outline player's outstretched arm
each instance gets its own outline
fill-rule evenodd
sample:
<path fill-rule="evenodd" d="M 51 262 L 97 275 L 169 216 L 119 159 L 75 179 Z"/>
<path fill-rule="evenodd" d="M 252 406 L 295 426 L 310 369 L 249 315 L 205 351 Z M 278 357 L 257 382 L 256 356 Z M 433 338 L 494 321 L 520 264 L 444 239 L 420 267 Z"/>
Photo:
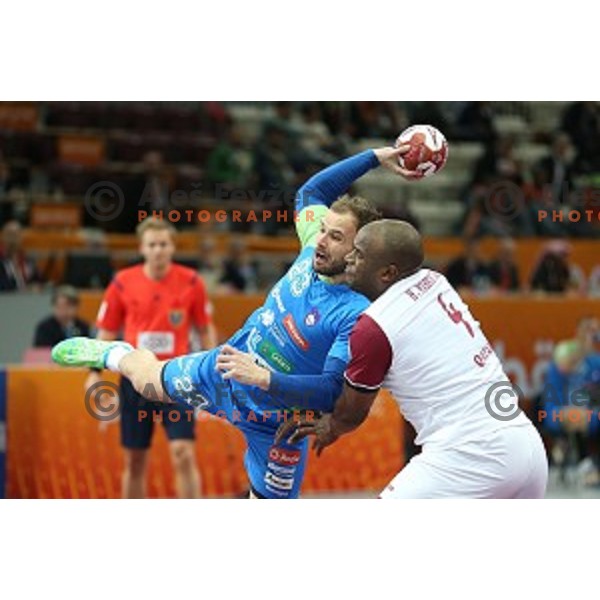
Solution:
<path fill-rule="evenodd" d="M 340 437 L 357 429 L 366 419 L 379 390 L 370 391 L 358 390 L 345 383 L 342 394 L 336 404 L 332 414 L 326 414 L 316 420 L 312 419 L 306 419 L 299 421 L 290 421 L 282 424 L 278 430 L 275 440 L 276 445 L 286 439 L 290 443 L 296 443 L 309 435 L 314 435 L 313 447 L 319 456 L 326 447 L 334 443 Z"/>
<path fill-rule="evenodd" d="M 295 207 L 298 214 L 296 227 L 299 238 L 303 247 L 311 245 L 319 231 L 321 220 L 328 208 L 339 197 L 348 190 L 352 183 L 374 168 L 381 166 L 396 174 L 409 179 L 418 178 L 420 173 L 401 168 L 398 162 L 398 157 L 408 152 L 410 146 L 402 146 L 397 148 L 387 147 L 365 151 L 336 163 L 314 175 L 300 189 L 296 197 Z"/>
<path fill-rule="evenodd" d="M 275 396 L 279 402 L 291 409 L 301 408 L 322 411 L 331 411 L 335 401 L 341 392 L 343 383 L 343 374 L 346 362 L 335 357 L 327 357 L 322 373 L 311 375 L 294 375 L 272 372 L 256 363 L 253 356 L 225 344 L 221 349 L 216 362 L 216 369 L 220 371 L 224 380 L 232 379 L 246 385 L 256 386 Z"/>

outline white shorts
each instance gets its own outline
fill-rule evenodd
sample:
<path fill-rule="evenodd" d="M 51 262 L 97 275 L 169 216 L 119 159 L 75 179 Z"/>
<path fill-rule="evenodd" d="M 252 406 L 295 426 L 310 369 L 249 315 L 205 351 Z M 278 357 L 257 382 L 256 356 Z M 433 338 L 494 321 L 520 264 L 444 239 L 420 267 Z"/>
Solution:
<path fill-rule="evenodd" d="M 414 457 L 392 481 L 381 494 L 382 499 L 457 498 L 544 498 L 548 475 L 548 462 L 542 440 L 534 425 L 528 424 L 502 428 L 493 433 L 484 441 L 471 442 L 445 449 L 424 449 L 422 453 Z"/>

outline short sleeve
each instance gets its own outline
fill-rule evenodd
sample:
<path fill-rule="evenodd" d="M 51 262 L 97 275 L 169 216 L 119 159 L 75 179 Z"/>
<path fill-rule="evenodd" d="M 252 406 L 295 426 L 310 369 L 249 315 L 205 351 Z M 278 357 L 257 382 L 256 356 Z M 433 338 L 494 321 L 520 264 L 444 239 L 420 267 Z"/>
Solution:
<path fill-rule="evenodd" d="M 311 205 L 301 210 L 297 217 L 296 225 L 296 229 L 301 245 L 302 249 L 316 246 L 316 240 L 320 232 L 322 220 L 329 210 L 327 206 L 323 205 Z"/>
<path fill-rule="evenodd" d="M 340 326 L 338 335 L 336 337 L 327 355 L 327 359 L 335 359 L 343 361 L 344 364 L 347 364 L 349 360 L 349 338 L 355 323 L 355 318 L 347 318 L 344 323 Z"/>
<path fill-rule="evenodd" d="M 98 329 L 104 329 L 113 332 L 117 332 L 122 329 L 125 317 L 125 307 L 122 296 L 122 287 L 118 280 L 114 279 L 106 290 L 103 300 L 98 313 L 96 324 Z"/>
<path fill-rule="evenodd" d="M 358 319 L 351 333 L 349 342 L 350 354 L 350 360 L 344 375 L 346 382 L 352 387 L 358 390 L 367 390 L 372 391 L 380 388 L 391 365 L 392 359 L 392 350 L 389 340 L 381 328 L 370 316 L 363 314 Z"/>
<path fill-rule="evenodd" d="M 194 298 L 192 310 L 192 319 L 195 326 L 199 328 L 205 327 L 211 323 L 212 319 L 212 306 L 207 296 L 205 284 L 201 276 L 197 275 L 195 282 Z"/>

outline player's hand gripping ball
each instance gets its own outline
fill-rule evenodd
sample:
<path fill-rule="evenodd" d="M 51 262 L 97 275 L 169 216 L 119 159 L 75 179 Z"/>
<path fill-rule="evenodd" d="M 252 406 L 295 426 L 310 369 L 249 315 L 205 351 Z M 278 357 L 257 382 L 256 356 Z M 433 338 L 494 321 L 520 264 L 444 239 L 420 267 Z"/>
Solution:
<path fill-rule="evenodd" d="M 398 158 L 400 166 L 406 169 L 422 173 L 422 177 L 428 177 L 441 170 L 445 165 L 448 155 L 448 144 L 443 134 L 433 126 L 427 125 L 414 125 L 402 132 L 396 141 L 395 146 L 410 145 L 410 150 Z"/>

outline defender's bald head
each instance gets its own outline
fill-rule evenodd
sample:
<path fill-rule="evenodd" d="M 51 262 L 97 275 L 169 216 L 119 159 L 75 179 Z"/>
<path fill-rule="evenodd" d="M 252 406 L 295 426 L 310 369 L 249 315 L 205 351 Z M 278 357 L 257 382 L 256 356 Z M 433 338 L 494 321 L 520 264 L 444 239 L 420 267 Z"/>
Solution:
<path fill-rule="evenodd" d="M 392 285 L 398 281 L 414 273 L 420 269 L 424 260 L 424 253 L 422 239 L 417 230 L 407 222 L 398 220 L 386 219 L 370 223 L 361 228 L 354 241 L 355 250 L 347 259 L 348 263 L 347 272 L 349 282 L 353 288 L 362 293 L 372 300 L 376 298 Z"/>
<path fill-rule="evenodd" d="M 409 222 L 390 219 L 384 219 L 369 224 L 363 228 L 363 234 L 374 246 L 376 256 L 381 264 L 396 264 L 400 276 L 405 276 L 414 272 L 422 266 L 424 259 L 424 253 L 421 235 Z"/>

